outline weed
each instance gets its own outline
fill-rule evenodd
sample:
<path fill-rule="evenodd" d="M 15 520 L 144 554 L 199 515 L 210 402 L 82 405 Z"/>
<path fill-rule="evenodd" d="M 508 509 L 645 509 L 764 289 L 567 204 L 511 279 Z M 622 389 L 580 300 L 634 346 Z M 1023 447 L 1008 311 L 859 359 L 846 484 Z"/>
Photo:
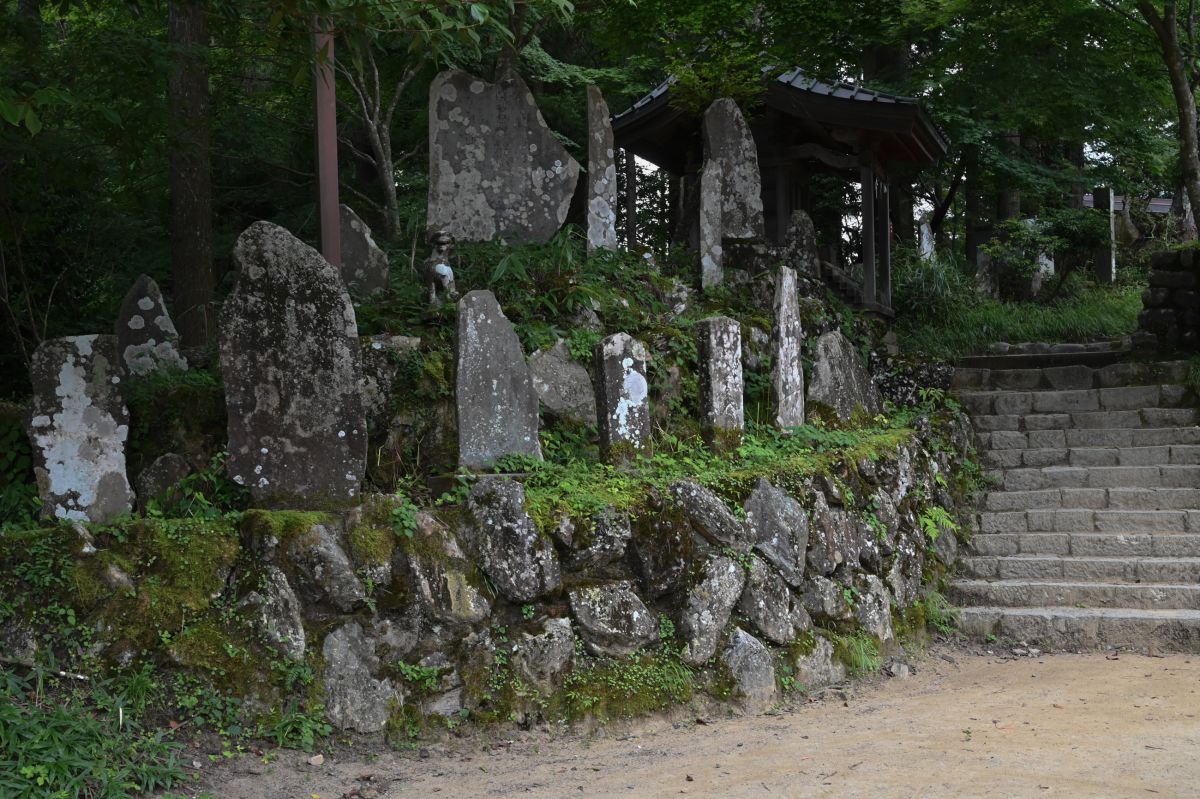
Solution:
<path fill-rule="evenodd" d="M 829 633 L 835 647 L 835 656 L 855 675 L 863 675 L 877 672 L 881 666 L 881 658 L 877 641 L 863 630 L 857 630 L 849 634 Z"/>

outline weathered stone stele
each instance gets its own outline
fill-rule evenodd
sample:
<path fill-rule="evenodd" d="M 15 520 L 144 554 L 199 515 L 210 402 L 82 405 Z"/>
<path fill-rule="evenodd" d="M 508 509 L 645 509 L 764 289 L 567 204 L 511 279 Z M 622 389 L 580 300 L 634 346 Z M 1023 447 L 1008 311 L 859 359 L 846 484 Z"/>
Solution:
<path fill-rule="evenodd" d="M 121 373 L 116 336 L 88 335 L 45 340 L 34 351 L 31 364 L 32 397 L 28 431 L 34 457 L 34 466 L 44 518 L 70 519 L 106 523 L 132 509 L 133 496 L 126 473 L 125 446 L 129 430 L 129 415 L 120 389 Z"/>
<path fill-rule="evenodd" d="M 883 404 L 880 394 L 850 341 L 838 329 L 821 335 L 817 340 L 811 381 L 808 387 L 807 398 L 809 403 L 820 403 L 834 412 L 842 421 L 849 420 L 856 409 L 872 417 L 882 412 Z"/>
<path fill-rule="evenodd" d="M 599 88 L 595 86 L 587 86 L 588 146 L 587 244 L 589 252 L 599 249 L 615 250 L 618 246 L 616 228 L 617 184 L 614 140 L 608 107 Z"/>
<path fill-rule="evenodd" d="M 778 271 L 774 301 L 774 318 L 771 343 L 772 357 L 771 388 L 775 426 L 782 429 L 803 425 L 805 421 L 805 390 L 801 351 L 803 334 L 799 312 L 796 271 L 782 265 Z"/>
<path fill-rule="evenodd" d="M 521 78 L 510 72 L 493 85 L 462 71 L 450 70 L 437 75 L 430 86 L 429 109 L 430 161 L 428 203 L 428 226 L 444 231 L 459 242 L 487 241 L 503 237 L 518 241 L 547 242 L 564 224 L 581 168 L 552 134 L 537 108 L 532 94 Z"/>
<path fill-rule="evenodd" d="M 141 274 L 124 298 L 114 326 L 122 362 L 131 375 L 144 375 L 157 371 L 168 372 L 187 371 L 188 365 L 179 348 L 180 337 L 168 313 L 161 292 L 154 279 Z"/>
<path fill-rule="evenodd" d="M 717 452 L 731 452 L 741 445 L 744 427 L 743 385 L 741 331 L 738 321 L 720 315 L 702 320 L 696 324 L 697 334 L 701 428 L 703 437 L 710 448 Z"/>
<path fill-rule="evenodd" d="M 705 112 L 703 120 L 704 150 L 705 159 L 700 188 L 700 234 L 701 282 L 704 289 L 723 283 L 723 242 L 727 239 L 761 239 L 764 234 L 763 206 L 761 196 L 761 180 L 756 147 L 751 131 L 735 101 L 727 97 L 713 102 Z"/>
<path fill-rule="evenodd" d="M 594 349 L 596 384 L 596 399 L 600 446 L 603 457 L 610 463 L 627 463 L 648 447 L 651 429 L 649 405 L 649 387 L 646 375 L 647 352 L 643 344 L 623 332 L 604 338 Z"/>
<path fill-rule="evenodd" d="M 456 399 L 460 465 L 472 469 L 481 469 L 489 466 L 504 455 L 519 454 L 541 459 L 539 436 L 539 399 L 518 338 L 491 291 L 478 290 L 467 293 L 458 303 L 456 378 Z"/>
<path fill-rule="evenodd" d="M 236 284 L 221 310 L 221 366 L 225 384 L 230 455 L 225 467 L 234 481 L 249 487 L 256 501 L 271 504 L 286 503 L 294 507 L 321 506 L 357 495 L 365 466 L 367 432 L 361 393 L 360 348 L 354 310 L 337 270 L 316 251 L 279 226 L 257 221 L 241 234 L 232 254 L 240 270 Z"/>
<path fill-rule="evenodd" d="M 340 216 L 341 273 L 346 286 L 351 293 L 364 297 L 385 293 L 388 288 L 389 266 L 387 254 L 373 240 L 371 228 L 349 207 L 343 203 L 339 208 Z"/>
<path fill-rule="evenodd" d="M 811 278 L 820 277 L 820 264 L 815 225 L 807 212 L 798 208 L 791 213 L 785 234 L 784 253 L 784 261 L 801 275 Z"/>

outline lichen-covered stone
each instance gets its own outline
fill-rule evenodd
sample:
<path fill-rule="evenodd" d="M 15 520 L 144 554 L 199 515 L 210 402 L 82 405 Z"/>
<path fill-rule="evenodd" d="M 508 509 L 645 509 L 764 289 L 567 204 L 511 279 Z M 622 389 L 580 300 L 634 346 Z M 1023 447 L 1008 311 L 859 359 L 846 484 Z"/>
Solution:
<path fill-rule="evenodd" d="M 548 695 L 561 688 L 563 677 L 570 667 L 574 656 L 574 636 L 570 620 L 564 618 L 548 619 L 538 634 L 523 633 L 514 644 L 511 659 L 512 667 L 517 676 L 543 695 Z"/>
<path fill-rule="evenodd" d="M 816 492 L 814 497 L 807 558 L 808 566 L 819 575 L 830 575 L 842 563 L 857 565 L 861 550 L 860 531 L 858 523 L 851 514 L 841 508 L 831 508 L 822 493 Z"/>
<path fill-rule="evenodd" d="M 139 506 L 144 509 L 151 500 L 170 495 L 171 490 L 193 471 L 187 459 L 177 453 L 167 453 L 155 459 L 139 473 L 135 481 Z"/>
<path fill-rule="evenodd" d="M 690 590 L 680 620 L 679 629 L 684 642 L 683 659 L 692 666 L 699 666 L 715 655 L 721 633 L 728 622 L 733 608 L 740 597 L 745 583 L 744 570 L 737 562 L 727 556 L 713 556 L 704 566 L 697 582 Z"/>
<path fill-rule="evenodd" d="M 761 181 L 756 146 L 751 131 L 735 101 L 727 97 L 713 102 L 704 114 L 703 125 L 705 160 L 700 189 L 700 250 L 702 273 L 702 285 L 705 289 L 723 283 L 724 240 L 729 239 L 762 239 L 764 230 L 763 207 L 761 196 Z"/>
<path fill-rule="evenodd" d="M 654 500 L 648 510 L 633 521 L 633 537 L 629 549 L 631 562 L 638 577 L 643 594 L 653 600 L 672 592 L 683 584 L 695 548 L 692 527 L 679 508 Z"/>
<path fill-rule="evenodd" d="M 795 636 L 793 617 L 792 597 L 787 585 L 777 573 L 759 557 L 751 556 L 744 589 L 737 607 L 740 613 L 766 638 L 774 643 L 781 645 L 789 643 Z"/>
<path fill-rule="evenodd" d="M 567 519 L 567 523 L 571 528 L 571 534 L 565 542 L 572 550 L 565 562 L 567 567 L 576 571 L 593 571 L 620 560 L 624 555 L 632 535 L 632 526 L 628 515 L 609 508 L 597 514 L 592 520 L 591 530 L 579 530 Z"/>
<path fill-rule="evenodd" d="M 854 617 L 854 610 L 847 600 L 846 587 L 825 577 L 819 575 L 810 577 L 805 586 L 803 600 L 805 608 L 810 615 L 819 622 L 826 621 L 846 621 Z"/>
<path fill-rule="evenodd" d="M 857 591 L 854 610 L 855 618 L 864 630 L 884 644 L 891 642 L 894 638 L 891 615 L 892 596 L 881 580 L 873 574 L 860 574 L 855 576 L 855 587 Z"/>
<path fill-rule="evenodd" d="M 388 289 L 389 269 L 388 256 L 373 240 L 371 228 L 347 205 L 343 204 L 339 206 L 341 255 L 341 273 L 347 289 L 356 296 L 367 297 L 386 293 Z"/>
<path fill-rule="evenodd" d="M 335 526 L 328 522 L 315 523 L 305 531 L 291 536 L 287 541 L 286 555 L 295 565 L 300 592 L 316 602 L 326 602 L 342 613 L 351 613 L 366 602 L 367 593 L 344 550 L 340 536 Z"/>
<path fill-rule="evenodd" d="M 587 370 L 573 358 L 565 342 L 561 338 L 553 347 L 533 353 L 527 361 L 534 388 L 544 410 L 553 416 L 594 426 L 597 424 L 596 400 L 594 388 Z"/>
<path fill-rule="evenodd" d="M 795 656 L 792 664 L 794 679 L 808 692 L 844 681 L 846 677 L 846 667 L 836 658 L 833 644 L 824 637 L 816 636 L 812 652 Z"/>
<path fill-rule="evenodd" d="M 391 408 L 401 361 L 420 349 L 421 338 L 386 334 L 360 337 L 362 367 L 361 374 L 361 391 L 368 427 L 372 432 L 386 429 L 389 421 L 388 412 Z M 411 386 L 404 385 L 399 388 L 409 390 Z"/>
<path fill-rule="evenodd" d="M 617 183 L 614 141 L 608 107 L 599 88 L 590 84 L 587 89 L 588 152 L 587 239 L 589 252 L 599 249 L 617 250 L 618 245 L 616 227 Z"/>
<path fill-rule="evenodd" d="M 385 727 L 391 711 L 391 705 L 400 696 L 389 678 L 378 679 L 374 677 L 380 667 L 375 640 L 366 635 L 358 622 L 352 620 L 327 635 L 322 646 L 322 654 L 325 664 L 323 679 L 326 717 L 333 726 L 340 730 L 352 730 L 362 733 L 378 732 Z"/>
<path fill-rule="evenodd" d="M 145 375 L 155 372 L 178 372 L 187 370 L 189 364 L 180 351 L 180 337 L 171 319 L 157 283 L 147 275 L 141 275 L 126 294 L 114 325 L 114 331 L 118 341 L 118 349 L 125 368 L 131 375 Z"/>
<path fill-rule="evenodd" d="M 616 656 L 629 655 L 657 641 L 659 636 L 657 618 L 634 592 L 627 580 L 616 583 L 585 587 L 573 590 L 569 594 L 572 613 L 579 626 L 581 636 L 592 654 Z"/>
<path fill-rule="evenodd" d="M 133 497 L 126 473 L 125 445 L 129 431 L 129 416 L 120 387 L 122 372 L 116 336 L 89 335 L 45 340 L 34 351 L 31 364 L 32 397 L 28 428 L 43 517 L 107 523 L 132 509 Z"/>
<path fill-rule="evenodd" d="M 417 526 L 410 550 L 405 556 L 414 581 L 417 594 L 432 618 L 442 623 L 453 625 L 473 625 L 486 619 L 491 613 L 491 606 L 486 598 L 468 579 L 471 567 L 451 530 L 430 513 L 420 512 L 417 516 Z"/>
<path fill-rule="evenodd" d="M 760 478 L 750 496 L 745 502 L 746 522 L 753 548 L 778 570 L 784 581 L 797 588 L 802 585 L 809 538 L 809 517 L 799 503 L 764 478 Z"/>
<path fill-rule="evenodd" d="M 722 654 L 722 660 L 729 672 L 734 684 L 736 694 L 755 705 L 767 705 L 775 701 L 778 697 L 773 658 L 769 649 L 754 636 L 740 628 L 735 628 L 725 649 Z"/>
<path fill-rule="evenodd" d="M 298 507 L 319 506 L 357 496 L 365 467 L 367 429 L 360 389 L 361 373 L 360 348 L 354 311 L 337 270 L 316 251 L 279 226 L 258 221 L 241 233 L 232 255 L 240 271 L 233 291 L 225 301 L 220 316 L 222 368 L 228 417 L 229 453 L 225 468 L 234 481 L 249 487 L 257 503 Z"/>
<path fill-rule="evenodd" d="M 468 502 L 471 519 L 462 532 L 464 541 L 501 595 L 513 602 L 527 602 L 558 588 L 561 582 L 559 562 L 551 541 L 540 534 L 535 524 L 526 512 L 524 487 L 515 481 L 498 478 L 483 478 L 472 489 Z"/>
<path fill-rule="evenodd" d="M 745 524 L 736 518 L 726 504 L 710 490 L 693 480 L 681 480 L 670 485 L 669 490 L 672 498 L 698 534 L 715 546 L 729 546 L 745 552 L 749 549 L 750 543 Z"/>
<path fill-rule="evenodd" d="M 771 340 L 772 367 L 771 374 L 771 395 L 774 411 L 774 425 L 782 429 L 803 425 L 805 421 L 805 391 L 801 349 L 803 342 L 803 333 L 799 311 L 796 272 L 789 267 L 781 266 L 778 272 L 773 306 L 774 318 Z"/>
<path fill-rule="evenodd" d="M 853 346 L 839 329 L 822 334 L 817 340 L 811 378 L 807 391 L 807 399 L 810 404 L 819 404 L 828 408 L 842 421 L 850 420 L 856 410 L 872 417 L 882 412 L 883 406 L 879 392 Z"/>
<path fill-rule="evenodd" d="M 429 167 L 428 224 L 462 242 L 488 241 L 500 238 L 531 242 L 547 242 L 565 222 L 581 168 L 547 127 L 528 87 L 515 73 L 507 72 L 493 85 L 462 71 L 452 70 L 439 73 L 431 83 L 429 98 Z"/>
<path fill-rule="evenodd" d="M 485 469 L 504 455 L 519 454 L 541 459 L 539 436 L 539 400 L 520 342 L 491 291 L 477 290 L 465 295 L 458 304 L 456 394 L 460 466 L 472 469 Z"/>
<path fill-rule="evenodd" d="M 717 452 L 731 452 L 741 445 L 744 430 L 742 352 L 740 324 L 729 317 L 719 316 L 701 320 L 696 324 L 698 357 L 698 378 L 700 390 L 700 418 L 702 434 L 711 449 Z"/>
<path fill-rule="evenodd" d="M 643 344 L 623 332 L 608 337 L 597 344 L 594 351 L 596 382 L 596 400 L 600 445 L 603 457 L 611 463 L 630 463 L 636 455 L 645 451 L 649 445 L 651 430 L 649 403 L 649 386 L 646 375 L 647 352 Z"/>
<path fill-rule="evenodd" d="M 785 234 L 784 251 L 784 262 L 800 275 L 809 278 L 817 278 L 820 274 L 816 229 L 809 214 L 800 208 L 791 212 Z"/>
<path fill-rule="evenodd" d="M 260 586 L 245 596 L 237 607 L 241 609 L 250 609 L 257 628 L 264 638 L 284 656 L 297 661 L 303 660 L 306 649 L 306 637 L 303 621 L 301 604 L 283 572 L 275 566 L 268 564 L 263 569 Z"/>

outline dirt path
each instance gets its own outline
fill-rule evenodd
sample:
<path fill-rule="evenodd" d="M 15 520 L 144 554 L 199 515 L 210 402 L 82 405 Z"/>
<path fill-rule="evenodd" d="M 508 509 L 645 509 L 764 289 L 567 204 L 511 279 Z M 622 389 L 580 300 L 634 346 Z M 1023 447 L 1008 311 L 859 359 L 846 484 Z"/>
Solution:
<path fill-rule="evenodd" d="M 337 799 L 341 797 L 474 797 L 519 795 L 533 797 L 840 797 L 1200 797 L 1200 656 L 1147 656 L 1063 655 L 1010 659 L 941 650 L 916 662 L 914 676 L 856 685 L 844 702 L 842 691 L 774 714 L 672 723 L 659 719 L 589 737 L 515 732 L 510 739 L 463 739 L 430 746 L 424 754 L 383 752 L 362 759 L 344 751 L 314 768 L 301 753 L 284 753 L 269 766 L 254 758 L 230 763 L 205 776 L 208 792 L 221 799 Z"/>

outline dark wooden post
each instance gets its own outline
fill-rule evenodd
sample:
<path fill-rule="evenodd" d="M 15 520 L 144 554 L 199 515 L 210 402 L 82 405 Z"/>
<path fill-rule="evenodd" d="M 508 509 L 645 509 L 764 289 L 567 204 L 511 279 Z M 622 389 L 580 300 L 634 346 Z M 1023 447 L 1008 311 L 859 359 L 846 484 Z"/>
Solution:
<path fill-rule="evenodd" d="M 1106 215 L 1106 228 L 1105 241 L 1096 251 L 1094 257 L 1094 270 L 1096 278 L 1101 284 L 1114 284 L 1116 279 L 1115 226 L 1113 191 L 1111 187 L 1098 187 L 1093 190 L 1093 207 Z"/>
<path fill-rule="evenodd" d="M 878 250 L 879 256 L 878 287 L 878 301 L 886 309 L 891 310 L 891 243 L 892 235 L 890 214 L 891 204 L 891 190 L 890 181 L 885 180 L 880 182 L 881 194 L 878 206 L 877 222 L 879 239 Z"/>
<path fill-rule="evenodd" d="M 624 165 L 626 194 L 625 199 L 625 207 L 627 242 L 627 248 L 632 251 L 637 245 L 637 209 L 636 205 L 637 195 L 637 179 L 636 156 L 630 150 L 624 150 Z"/>
<path fill-rule="evenodd" d="M 875 177 L 873 168 L 869 160 L 865 160 L 860 168 L 860 179 L 862 190 L 862 217 L 861 228 L 863 271 L 863 303 L 868 306 L 876 303 L 876 275 L 875 248 L 877 236 L 876 221 Z"/>
<path fill-rule="evenodd" d="M 314 68 L 314 86 L 316 121 L 316 146 L 318 181 L 318 199 L 321 252 L 333 266 L 340 266 L 341 262 L 337 151 L 336 110 L 336 98 L 334 76 L 334 38 L 325 24 L 318 20 L 314 34 L 316 57 Z"/>

